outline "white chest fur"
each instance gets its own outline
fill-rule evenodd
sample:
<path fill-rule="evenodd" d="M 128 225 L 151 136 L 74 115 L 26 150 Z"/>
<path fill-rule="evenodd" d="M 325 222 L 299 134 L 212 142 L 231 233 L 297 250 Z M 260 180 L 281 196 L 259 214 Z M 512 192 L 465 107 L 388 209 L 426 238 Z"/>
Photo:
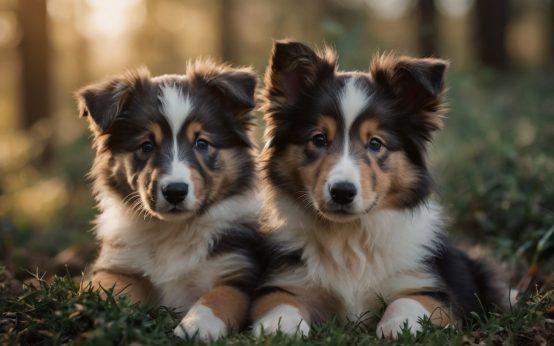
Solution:
<path fill-rule="evenodd" d="M 382 307 L 381 300 L 389 301 L 396 293 L 406 289 L 433 286 L 434 280 L 430 275 L 412 275 L 426 271 L 422 261 L 434 246 L 441 229 L 441 220 L 440 209 L 431 203 L 415 210 L 405 211 L 386 210 L 373 212 L 356 223 L 335 223 L 329 227 L 321 227 L 310 221 L 309 217 L 296 209 L 292 218 L 285 222 L 279 232 L 278 237 L 294 249 L 301 249 L 305 267 L 305 273 L 310 283 L 321 287 L 331 292 L 342 301 L 348 319 L 355 319 L 368 311 L 376 311 Z M 285 202 L 279 208 L 289 208 Z M 290 216 L 291 210 L 286 210 L 285 214 Z"/>
<path fill-rule="evenodd" d="M 200 218 L 173 222 L 139 218 L 131 214 L 123 205 L 113 198 L 101 199 L 102 212 L 97 219 L 96 236 L 102 243 L 102 250 L 95 266 L 101 268 L 110 268 L 139 273 L 150 280 L 159 291 L 161 304 L 184 309 L 188 309 L 206 290 L 210 288 L 217 277 L 226 270 L 225 262 L 237 265 L 237 260 L 232 254 L 216 259 L 209 259 L 209 251 L 219 233 L 233 226 L 238 221 L 256 220 L 259 203 L 252 197 L 239 196 L 225 201 L 213 207 Z M 237 209 L 237 204 L 241 204 L 241 209 Z"/>

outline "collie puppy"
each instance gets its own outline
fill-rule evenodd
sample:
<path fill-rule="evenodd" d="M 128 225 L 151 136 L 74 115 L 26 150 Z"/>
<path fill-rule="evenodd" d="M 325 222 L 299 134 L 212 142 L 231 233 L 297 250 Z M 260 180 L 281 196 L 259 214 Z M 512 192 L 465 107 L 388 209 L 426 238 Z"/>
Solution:
<path fill-rule="evenodd" d="M 299 42 L 280 41 L 275 43 L 266 76 L 263 108 L 266 122 L 266 145 L 262 153 L 261 168 L 268 198 L 263 210 L 264 232 L 268 234 L 273 251 L 267 272 L 252 308 L 253 334 L 283 332 L 289 334 L 308 334 L 312 324 L 331 319 L 358 321 L 365 316 L 381 316 L 380 312 L 387 306 L 375 329 L 379 337 L 395 338 L 405 322 L 414 334 L 421 329 L 419 319 L 426 317 L 437 325 L 460 324 L 471 311 L 479 312 L 501 304 L 501 292 L 489 267 L 451 246 L 443 237 L 443 220 L 440 207 L 430 200 L 431 184 L 425 153 L 433 133 L 441 127 L 444 112 L 445 74 L 447 62 L 436 59 L 418 59 L 380 55 L 373 59 L 369 73 L 338 71 L 335 55 L 329 48 L 319 54 Z"/>
<path fill-rule="evenodd" d="M 189 63 L 185 75 L 166 75 L 152 78 L 146 68 L 131 71 L 101 83 L 84 87 L 76 93 L 80 114 L 89 118 L 96 155 L 90 174 L 100 213 L 96 220 L 95 234 L 101 245 L 100 253 L 92 268 L 91 282 L 95 288 L 114 289 L 115 294 L 124 293 L 130 295 L 131 300 L 174 307 L 187 312 L 174 333 L 180 337 L 197 335 L 203 340 L 212 340 L 242 326 L 247 316 L 250 291 L 258 276 L 259 268 L 256 253 L 259 242 L 257 237 L 258 197 L 255 175 L 255 149 L 252 136 L 254 99 L 257 77 L 250 69 L 236 69 L 207 62 Z"/>

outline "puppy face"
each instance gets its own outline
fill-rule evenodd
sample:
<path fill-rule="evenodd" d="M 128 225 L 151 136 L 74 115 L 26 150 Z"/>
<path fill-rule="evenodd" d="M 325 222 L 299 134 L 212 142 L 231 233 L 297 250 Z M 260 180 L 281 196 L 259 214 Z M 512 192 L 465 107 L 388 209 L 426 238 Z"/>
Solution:
<path fill-rule="evenodd" d="M 266 177 L 272 185 L 297 199 L 301 205 L 328 219 L 336 221 L 349 221 L 377 209 L 413 207 L 425 199 L 429 192 L 430 180 L 425 161 L 425 147 L 433 131 L 440 129 L 443 109 L 444 74 L 446 62 L 434 59 L 414 59 L 402 57 L 382 56 L 374 58 L 370 73 L 345 73 L 337 71 L 334 54 L 330 51 L 318 54 L 302 44 L 294 42 L 276 42 L 266 77 L 265 106 L 267 127 L 266 132 L 267 144 L 263 154 L 263 168 Z"/>
<path fill-rule="evenodd" d="M 186 75 L 174 75 L 151 78 L 145 69 L 127 73 L 102 83 L 85 87 L 77 93 L 81 115 L 89 117 L 97 149 L 97 155 L 92 172 L 97 193 L 110 192 L 137 213 L 168 220 L 183 219 L 201 213 L 214 203 L 229 196 L 243 192 L 252 186 L 254 168 L 251 135 L 253 116 L 250 111 L 254 106 L 255 75 L 249 69 L 233 69 L 208 63 L 198 63 L 188 66 Z"/>

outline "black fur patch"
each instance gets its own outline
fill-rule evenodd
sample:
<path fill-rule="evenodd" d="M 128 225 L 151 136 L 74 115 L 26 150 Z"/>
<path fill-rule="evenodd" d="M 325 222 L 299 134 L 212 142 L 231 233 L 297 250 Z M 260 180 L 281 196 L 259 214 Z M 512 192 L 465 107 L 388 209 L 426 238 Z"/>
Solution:
<path fill-rule="evenodd" d="M 485 264 L 470 258 L 462 251 L 443 240 L 442 244 L 435 251 L 434 255 L 427 259 L 427 263 L 432 270 L 432 272 L 437 274 L 444 284 L 444 290 L 439 300 L 443 301 L 451 307 L 456 318 L 466 323 L 470 316 L 470 312 L 475 312 L 481 315 L 494 308 L 502 306 L 502 299 L 501 294 L 496 287 L 492 285 L 492 281 L 495 277 L 494 271 Z"/>
<path fill-rule="evenodd" d="M 257 230 L 257 225 L 244 224 L 225 231 L 217 238 L 212 246 L 209 256 L 214 257 L 231 252 L 243 255 L 250 264 L 250 268 L 237 268 L 237 272 L 231 274 L 229 279 L 222 278 L 223 283 L 236 287 L 248 295 L 251 295 L 254 288 L 260 278 L 264 264 L 264 260 L 266 244 L 265 240 Z"/>

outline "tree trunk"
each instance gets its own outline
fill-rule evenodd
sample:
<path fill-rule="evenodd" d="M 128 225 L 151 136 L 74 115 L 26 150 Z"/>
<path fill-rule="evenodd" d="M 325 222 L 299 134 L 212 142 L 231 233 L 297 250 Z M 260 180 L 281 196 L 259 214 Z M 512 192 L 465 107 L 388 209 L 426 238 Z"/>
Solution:
<path fill-rule="evenodd" d="M 51 113 L 50 94 L 50 72 L 49 68 L 50 58 L 49 43 L 47 31 L 47 23 L 46 0 L 19 0 L 19 20 L 23 33 L 20 50 L 22 65 L 22 92 L 21 97 L 22 101 L 23 117 L 20 124 L 25 128 L 30 128 L 42 119 L 48 119 Z"/>
<path fill-rule="evenodd" d="M 549 22 L 549 26 L 547 34 L 547 39 L 549 42 L 549 58 L 548 56 L 549 63 L 551 67 L 554 67 L 554 0 L 550 0 L 550 4 L 548 10 L 549 10 L 548 14 L 548 18 L 550 18 Z"/>
<path fill-rule="evenodd" d="M 51 161 L 52 153 L 51 129 L 47 121 L 51 115 L 51 103 L 50 51 L 47 22 L 46 0 L 19 0 L 18 15 L 23 35 L 20 46 L 20 52 L 22 64 L 22 90 L 21 94 L 22 112 L 21 126 L 25 129 L 33 129 L 32 135 L 42 146 L 39 159 L 42 164 L 46 164 Z"/>
<path fill-rule="evenodd" d="M 419 27 L 419 40 L 420 54 L 423 56 L 432 56 L 437 55 L 436 42 L 436 13 L 434 4 L 434 0 L 420 0 L 418 4 L 419 18 L 420 18 Z"/>
<path fill-rule="evenodd" d="M 228 61 L 233 63 L 237 63 L 237 57 L 235 53 L 236 46 L 235 37 L 234 22 L 235 18 L 234 9 L 234 0 L 220 0 L 220 56 L 223 61 Z"/>
<path fill-rule="evenodd" d="M 508 0 L 478 0 L 475 2 L 476 8 L 476 27 L 475 37 L 476 35 L 478 57 L 480 62 L 485 65 L 497 69 L 503 69 L 508 67 L 508 61 L 506 45 L 506 30 L 508 22 L 509 8 Z"/>

